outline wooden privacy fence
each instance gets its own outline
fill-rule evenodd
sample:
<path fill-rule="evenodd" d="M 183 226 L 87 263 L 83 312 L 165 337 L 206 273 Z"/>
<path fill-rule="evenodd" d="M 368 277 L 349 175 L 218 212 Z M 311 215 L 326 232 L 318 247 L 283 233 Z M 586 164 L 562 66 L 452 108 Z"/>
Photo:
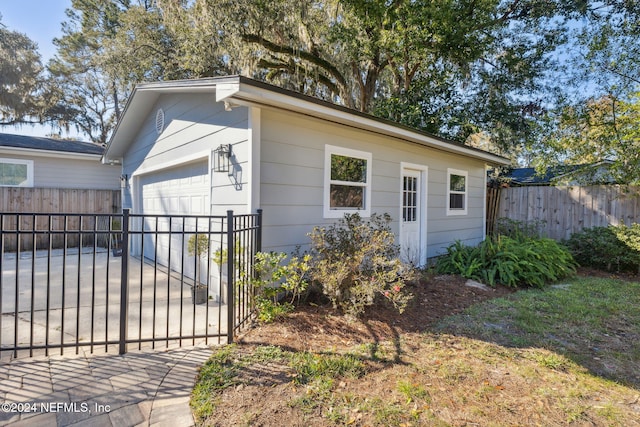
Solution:
<path fill-rule="evenodd" d="M 640 221 L 640 187 L 615 185 L 594 185 L 590 186 L 545 186 L 511 187 L 498 189 L 488 188 L 488 206 L 487 215 L 490 219 L 492 211 L 489 203 L 497 201 L 497 206 L 494 210 L 493 222 L 498 218 L 506 218 L 517 221 L 530 222 L 543 222 L 542 235 L 558 240 L 567 239 L 574 233 L 590 227 L 625 224 L 629 225 Z"/>
<path fill-rule="evenodd" d="M 80 232 L 74 235 L 72 231 L 102 229 L 119 229 L 120 225 L 116 220 L 110 227 L 106 224 L 96 224 L 96 219 L 89 214 L 115 214 L 121 212 L 121 201 L 120 190 L 67 189 L 0 187 L 0 213 L 29 213 L 35 215 L 5 216 L 1 225 L 4 230 L 15 230 L 68 231 L 68 234 L 52 234 L 50 243 L 46 234 L 37 235 L 35 241 L 38 248 L 51 245 L 52 248 L 93 244 L 88 242 L 82 242 Z M 6 235 L 2 249 L 7 252 L 15 252 L 18 247 L 18 236 Z M 33 249 L 34 239 L 26 236 L 20 236 L 20 251 L 29 251 Z M 59 213 L 88 214 L 86 218 L 81 216 L 55 215 Z M 49 213 L 49 217 L 35 216 L 40 213 Z"/>

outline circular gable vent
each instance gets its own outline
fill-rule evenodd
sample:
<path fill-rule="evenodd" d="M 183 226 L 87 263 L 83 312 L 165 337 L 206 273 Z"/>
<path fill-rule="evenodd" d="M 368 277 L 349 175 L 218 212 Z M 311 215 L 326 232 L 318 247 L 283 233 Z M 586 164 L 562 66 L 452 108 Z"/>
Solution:
<path fill-rule="evenodd" d="M 162 132 L 164 128 L 164 113 L 162 109 L 157 110 L 156 119 L 156 131 L 159 136 Z"/>

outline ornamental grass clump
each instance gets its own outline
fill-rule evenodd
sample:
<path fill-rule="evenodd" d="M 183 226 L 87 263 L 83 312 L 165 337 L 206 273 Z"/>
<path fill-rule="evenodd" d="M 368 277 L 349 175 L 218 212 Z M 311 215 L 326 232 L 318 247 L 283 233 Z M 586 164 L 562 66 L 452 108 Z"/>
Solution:
<path fill-rule="evenodd" d="M 358 316 L 364 313 L 366 307 L 374 304 L 378 298 L 388 301 L 402 313 L 411 297 L 404 287 L 414 276 L 413 269 L 399 259 L 399 248 L 395 243 L 395 237 L 390 228 L 391 217 L 387 214 L 382 215 L 374 214 L 366 222 L 357 214 L 346 214 L 338 223 L 327 227 L 315 227 L 309 235 L 311 239 L 311 278 L 322 287 L 323 292 L 335 307 L 350 315 Z"/>

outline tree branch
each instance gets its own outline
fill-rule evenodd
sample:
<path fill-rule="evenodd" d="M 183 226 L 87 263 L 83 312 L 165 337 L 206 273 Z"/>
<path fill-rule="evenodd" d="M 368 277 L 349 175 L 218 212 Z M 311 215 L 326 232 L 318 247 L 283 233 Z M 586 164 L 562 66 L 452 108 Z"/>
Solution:
<path fill-rule="evenodd" d="M 277 53 L 300 57 L 300 58 L 313 64 L 323 69 L 338 82 L 336 84 L 346 91 L 347 85 L 346 79 L 334 65 L 318 56 L 314 55 L 309 52 L 302 50 L 296 50 L 289 46 L 278 45 L 259 36 L 251 34 L 246 34 L 242 36 L 242 40 L 246 42 L 259 44 L 261 46 L 272 52 Z M 340 93 L 343 91 L 336 91 L 336 93 Z"/>
<path fill-rule="evenodd" d="M 293 74 L 301 70 L 303 74 L 308 73 L 307 69 L 301 66 L 296 64 L 293 67 L 290 63 L 269 61 L 265 59 L 260 59 L 258 62 L 258 66 L 272 70 L 279 70 L 278 73 L 281 73 L 283 71 Z M 322 84 L 326 86 L 332 93 L 336 94 L 340 94 L 339 88 L 332 80 L 322 74 L 317 74 L 317 81 Z"/>

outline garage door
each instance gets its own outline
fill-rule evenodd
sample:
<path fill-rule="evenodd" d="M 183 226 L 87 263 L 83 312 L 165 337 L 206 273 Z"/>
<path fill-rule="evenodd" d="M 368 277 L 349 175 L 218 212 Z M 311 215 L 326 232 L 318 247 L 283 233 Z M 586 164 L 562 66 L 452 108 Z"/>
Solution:
<path fill-rule="evenodd" d="M 208 171 L 208 163 L 205 161 L 165 170 L 161 172 L 142 176 L 140 180 L 142 213 L 146 215 L 204 215 L 208 214 L 210 183 Z M 145 235 L 143 252 L 145 257 L 177 271 L 184 265 L 184 274 L 192 278 L 195 268 L 195 260 L 186 253 L 186 242 L 190 235 L 181 236 L 180 231 L 192 232 L 196 231 L 196 223 L 194 219 L 175 218 L 171 220 L 162 218 L 156 219 L 146 217 L 144 226 L 146 230 L 153 231 L 173 231 L 177 234 Z M 208 224 L 204 221 L 197 226 L 201 230 L 206 230 Z"/>

